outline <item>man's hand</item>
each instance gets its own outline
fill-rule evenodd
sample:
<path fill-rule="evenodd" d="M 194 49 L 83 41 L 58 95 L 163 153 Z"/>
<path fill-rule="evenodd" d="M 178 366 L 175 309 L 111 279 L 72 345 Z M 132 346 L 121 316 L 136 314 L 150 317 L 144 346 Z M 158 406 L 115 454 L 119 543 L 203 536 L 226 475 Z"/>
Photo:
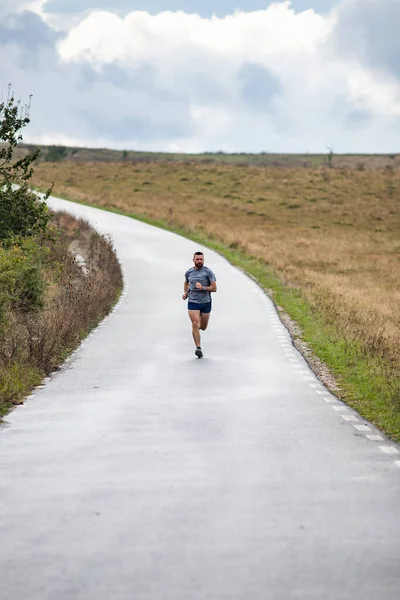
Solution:
<path fill-rule="evenodd" d="M 203 285 L 199 282 L 196 282 L 195 286 L 196 288 L 201 290 L 203 289 Z"/>
<path fill-rule="evenodd" d="M 189 294 L 187 293 L 185 293 L 182 295 L 182 299 L 185 300 L 187 299 Z"/>

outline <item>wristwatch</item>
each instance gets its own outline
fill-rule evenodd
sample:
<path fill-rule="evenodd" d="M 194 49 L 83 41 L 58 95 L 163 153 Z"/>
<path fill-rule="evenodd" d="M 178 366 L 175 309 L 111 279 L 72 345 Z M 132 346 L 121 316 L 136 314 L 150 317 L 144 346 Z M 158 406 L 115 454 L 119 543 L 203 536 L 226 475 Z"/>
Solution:
<path fill-rule="evenodd" d="M 207 291 L 206 286 L 203 286 L 202 289 L 203 291 Z"/>

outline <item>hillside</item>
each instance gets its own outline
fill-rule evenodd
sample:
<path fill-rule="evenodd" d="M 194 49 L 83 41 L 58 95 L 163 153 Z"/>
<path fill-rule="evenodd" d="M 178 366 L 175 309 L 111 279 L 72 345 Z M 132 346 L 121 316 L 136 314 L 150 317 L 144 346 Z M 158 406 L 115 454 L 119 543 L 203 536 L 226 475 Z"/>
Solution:
<path fill-rule="evenodd" d="M 321 325 L 308 339 L 314 349 L 332 368 L 346 399 L 371 418 L 376 401 L 383 402 L 374 421 L 386 420 L 386 430 L 400 437 L 400 335 L 400 173 L 397 167 L 397 158 L 379 157 L 386 165 L 378 169 L 373 156 L 368 158 L 374 168 L 275 167 L 226 164 L 222 162 L 204 164 L 198 156 L 194 161 L 130 161 L 110 163 L 64 161 L 55 163 L 43 162 L 37 166 L 34 182 L 40 188 L 55 180 L 54 193 L 60 196 L 145 218 L 211 243 L 223 245 L 227 254 L 237 252 L 246 257 L 252 257 L 272 273 L 284 290 L 295 290 L 311 312 L 310 322 L 321 320 Z M 286 308 L 294 319 L 306 328 L 305 311 L 289 303 Z M 342 350 L 327 348 L 333 339 Z M 373 371 L 375 379 L 373 384 L 364 381 Z M 363 371 L 357 374 L 350 366 L 354 363 Z"/>
<path fill-rule="evenodd" d="M 243 165 L 304 168 L 323 167 L 349 168 L 362 171 L 366 169 L 381 169 L 389 166 L 395 169 L 400 169 L 400 155 L 334 154 L 327 150 L 326 154 L 287 154 L 265 153 L 252 154 L 248 153 L 240 153 L 230 154 L 225 152 L 194 154 L 151 152 L 86 148 L 82 147 L 48 146 L 39 146 L 22 143 L 19 147 L 19 157 L 37 148 L 42 149 L 38 161 L 47 162 L 108 162 L 112 163 L 125 162 L 134 162 L 163 163 L 168 162 L 214 164 L 223 164 L 239 166 Z"/>

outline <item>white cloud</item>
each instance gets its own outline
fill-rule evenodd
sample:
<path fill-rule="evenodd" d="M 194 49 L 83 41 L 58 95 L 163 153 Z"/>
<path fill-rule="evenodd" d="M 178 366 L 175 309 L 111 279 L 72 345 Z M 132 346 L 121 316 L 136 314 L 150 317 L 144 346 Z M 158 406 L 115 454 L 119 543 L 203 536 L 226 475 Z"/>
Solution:
<path fill-rule="evenodd" d="M 1 0 L 0 3 L 0 16 L 6 16 L 13 13 L 17 12 L 26 4 L 26 0 Z"/>
<path fill-rule="evenodd" d="M 48 0 L 0 0 L 0 15 L 5 16 L 18 13 L 22 11 L 27 10 L 39 13 L 43 12 L 43 8 Z"/>
<path fill-rule="evenodd" d="M 198 15 L 167 11 L 153 16 L 143 11 L 135 11 L 122 18 L 110 12 L 97 11 L 80 18 L 58 42 L 56 51 L 48 48 L 36 60 L 37 73 L 19 78 L 25 87 L 29 81 L 38 91 L 44 116 L 30 132 L 36 140 L 74 140 L 74 144 L 120 147 L 173 150 L 290 151 L 325 151 L 327 145 L 334 145 L 336 151 L 396 151 L 400 110 L 400 82 L 392 73 L 374 68 L 354 55 L 350 57 L 338 50 L 333 41 L 340 30 L 342 16 L 349 5 L 378 2 L 375 0 L 343 0 L 336 10 L 324 16 L 310 10 L 295 14 L 289 2 L 272 4 L 265 10 L 247 13 L 237 12 L 223 18 L 203 18 Z M 0 65 L 0 71 L 22 72 L 16 56 L 14 65 Z M 38 0 L 35 11 L 51 26 L 51 22 L 43 12 L 44 1 Z M 52 103 L 50 111 L 43 108 Z"/>
<path fill-rule="evenodd" d="M 220 19 L 215 18 L 207 19 L 194 14 L 189 15 L 183 12 L 164 12 L 153 16 L 145 12 L 134 12 L 123 18 L 108 12 L 93 12 L 71 31 L 59 47 L 60 54 L 65 61 L 86 60 L 97 66 L 105 63 L 116 62 L 130 66 L 142 61 L 158 61 L 169 62 L 178 58 L 185 61 L 185 54 L 190 60 L 190 50 L 196 54 L 213 55 L 228 61 L 265 61 L 301 53 L 309 54 L 313 52 L 317 44 L 328 36 L 331 25 L 329 20 L 311 11 L 296 14 L 290 7 L 290 2 L 272 4 L 267 10 L 249 13 L 239 12 Z"/>

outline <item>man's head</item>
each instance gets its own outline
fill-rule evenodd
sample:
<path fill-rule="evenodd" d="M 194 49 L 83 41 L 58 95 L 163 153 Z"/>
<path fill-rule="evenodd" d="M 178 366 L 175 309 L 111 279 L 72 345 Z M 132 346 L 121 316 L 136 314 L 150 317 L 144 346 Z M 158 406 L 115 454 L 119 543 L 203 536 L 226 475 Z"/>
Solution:
<path fill-rule="evenodd" d="M 203 266 L 204 262 L 204 253 L 199 251 L 194 254 L 193 260 L 195 267 L 199 269 Z"/>

